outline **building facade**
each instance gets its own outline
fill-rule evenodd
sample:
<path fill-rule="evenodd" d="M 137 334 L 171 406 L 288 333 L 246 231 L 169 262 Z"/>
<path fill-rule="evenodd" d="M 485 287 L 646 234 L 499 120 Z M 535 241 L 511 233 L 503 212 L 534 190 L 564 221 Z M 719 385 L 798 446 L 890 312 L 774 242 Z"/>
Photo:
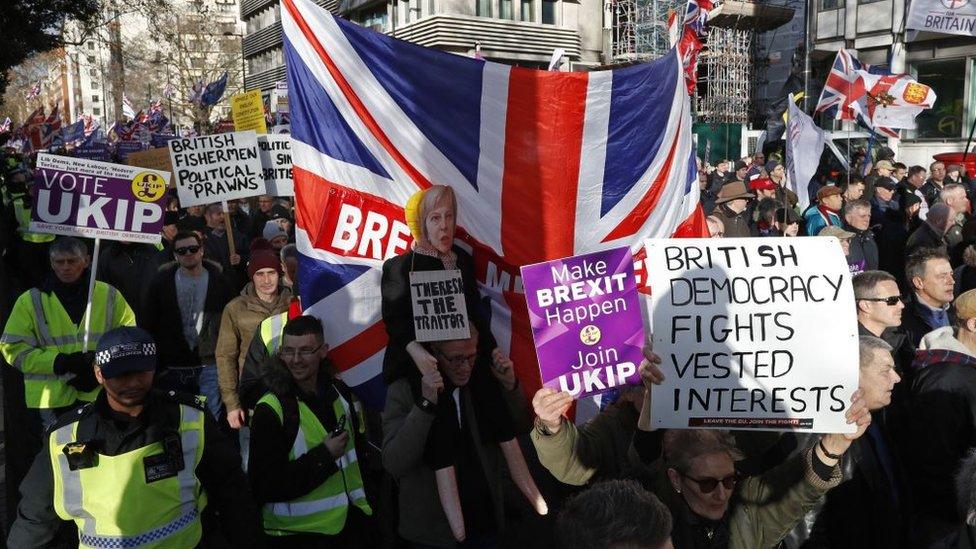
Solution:
<path fill-rule="evenodd" d="M 319 4 L 332 12 L 364 26 L 408 41 L 461 55 L 473 56 L 477 54 L 486 59 L 503 63 L 544 69 L 557 48 L 565 51 L 559 67 L 568 70 L 599 66 L 603 61 L 603 0 L 396 0 L 315 0 Z M 286 79 L 283 57 L 281 14 L 278 0 L 241 0 L 241 17 L 245 25 L 244 54 L 248 68 L 246 88 L 268 92 L 275 87 L 275 83 Z"/>
<path fill-rule="evenodd" d="M 896 150 L 898 160 L 910 165 L 915 164 L 926 166 L 932 161 L 931 155 L 946 152 L 961 152 L 965 145 L 976 108 L 976 74 L 974 63 L 976 59 L 976 38 L 905 31 L 906 0 L 809 0 L 814 3 L 810 25 L 813 48 L 815 90 L 819 93 L 837 50 L 843 47 L 849 50 L 862 62 L 887 67 L 892 73 L 910 73 L 920 82 L 932 87 L 938 97 L 935 107 L 918 116 L 916 130 L 902 130 L 900 139 L 890 140 L 889 145 Z"/>

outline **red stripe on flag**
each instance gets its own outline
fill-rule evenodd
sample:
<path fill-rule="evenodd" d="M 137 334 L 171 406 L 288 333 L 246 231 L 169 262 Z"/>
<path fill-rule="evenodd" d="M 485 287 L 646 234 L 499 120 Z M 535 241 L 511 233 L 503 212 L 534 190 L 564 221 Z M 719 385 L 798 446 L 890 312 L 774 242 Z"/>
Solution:
<path fill-rule="evenodd" d="M 331 349 L 328 354 L 328 358 L 332 361 L 337 373 L 345 371 L 356 366 L 382 350 L 387 344 L 388 339 L 384 322 L 380 320 L 371 326 L 345 342 Z"/>
<path fill-rule="evenodd" d="M 674 162 L 674 155 L 682 127 L 679 122 L 667 160 L 647 192 L 630 212 L 603 240 L 603 243 L 633 235 L 639 230 L 655 207 L 664 190 Z"/>
<path fill-rule="evenodd" d="M 393 144 L 357 95 L 337 66 L 325 50 L 318 38 L 310 28 L 291 0 L 282 0 L 285 7 L 305 37 L 323 62 L 332 77 L 356 113 L 371 133 L 394 160 L 420 188 L 425 189 L 431 186 L 431 182 L 406 160 Z"/>
<path fill-rule="evenodd" d="M 576 230 L 587 230 L 575 225 L 576 205 L 588 78 L 586 73 L 553 73 L 514 68 L 510 71 L 502 194 L 502 248 L 504 259 L 514 267 L 574 255 L 574 235 Z M 506 301 L 511 311 L 511 330 L 510 355 L 523 388 L 529 398 L 542 386 L 524 296 L 506 292 Z"/>

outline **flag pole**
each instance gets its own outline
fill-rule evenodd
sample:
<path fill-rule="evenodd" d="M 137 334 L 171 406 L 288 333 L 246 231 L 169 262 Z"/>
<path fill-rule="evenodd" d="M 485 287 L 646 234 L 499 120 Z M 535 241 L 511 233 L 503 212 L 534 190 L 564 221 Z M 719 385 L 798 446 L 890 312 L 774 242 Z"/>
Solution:
<path fill-rule="evenodd" d="M 976 116 L 974 116 L 973 122 L 971 128 L 963 154 L 962 162 L 965 163 L 969 153 L 970 147 L 974 137 L 974 133 L 976 133 Z"/>
<path fill-rule="evenodd" d="M 85 320 L 82 352 L 88 352 L 90 339 L 93 295 L 100 253 L 100 238 L 95 238 L 94 242 L 93 255 L 90 272 L 86 309 L 84 316 Z M 106 311 L 106 315 L 112 316 L 113 311 Z"/>

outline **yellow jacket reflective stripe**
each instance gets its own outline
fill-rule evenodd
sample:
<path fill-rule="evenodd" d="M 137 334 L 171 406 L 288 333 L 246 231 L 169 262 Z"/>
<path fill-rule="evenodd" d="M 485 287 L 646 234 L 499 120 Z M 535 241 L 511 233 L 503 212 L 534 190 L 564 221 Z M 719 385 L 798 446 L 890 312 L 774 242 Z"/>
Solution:
<path fill-rule="evenodd" d="M 55 357 L 60 353 L 68 354 L 82 351 L 85 319 L 75 325 L 54 293 L 45 293 L 35 288 L 21 295 L 16 302 L 0 339 L 0 352 L 7 362 L 24 374 L 26 404 L 28 408 L 54 408 L 72 405 L 77 400 L 92 401 L 98 390 L 81 393 L 67 383 L 73 374 L 55 375 L 53 367 Z M 94 288 L 91 311 L 91 331 L 88 350 L 93 350 L 103 333 L 119 326 L 135 326 L 135 316 L 122 295 L 113 287 L 97 280 Z"/>
<path fill-rule="evenodd" d="M 71 470 L 63 450 L 65 445 L 76 441 L 78 421 L 51 432 L 49 443 L 54 485 L 54 510 L 62 519 L 74 521 L 78 528 L 80 548 L 132 548 L 195 547 L 203 535 L 199 515 L 206 505 L 206 498 L 195 472 L 204 451 L 204 411 L 180 404 L 181 420 L 179 431 L 183 457 L 183 468 L 174 475 L 148 482 L 144 459 L 163 454 L 163 444 L 159 442 L 116 456 L 97 455 L 94 467 Z"/>
<path fill-rule="evenodd" d="M 13 199 L 13 204 L 15 217 L 18 224 L 17 230 L 22 240 L 35 243 L 44 243 L 51 242 L 55 239 L 54 235 L 43 233 L 38 233 L 29 231 L 29 226 L 31 215 L 31 208 L 26 207 L 25 200 L 22 196 Z"/>
<path fill-rule="evenodd" d="M 288 311 L 271 316 L 262 321 L 260 325 L 260 334 L 262 341 L 265 345 L 269 356 L 275 355 L 280 345 L 284 327 L 288 320 Z"/>
<path fill-rule="evenodd" d="M 339 470 L 304 496 L 287 502 L 273 502 L 265 504 L 263 511 L 264 527 L 269 535 L 285 535 L 301 532 L 328 534 L 338 534 L 344 526 L 350 502 L 370 516 L 373 512 L 367 501 L 355 448 L 355 437 L 352 416 L 358 409 L 350 409 L 350 404 L 340 394 L 333 402 L 333 412 L 337 420 L 342 414 L 348 418 L 345 427 L 349 435 L 344 455 L 335 460 Z M 305 403 L 298 400 L 299 427 L 289 455 L 289 460 L 294 460 L 325 441 L 328 435 L 323 425 Z M 272 408 L 280 420 L 284 422 L 282 405 L 275 395 L 268 393 L 257 404 L 265 404 Z M 365 428 L 360 418 L 360 433 Z"/>

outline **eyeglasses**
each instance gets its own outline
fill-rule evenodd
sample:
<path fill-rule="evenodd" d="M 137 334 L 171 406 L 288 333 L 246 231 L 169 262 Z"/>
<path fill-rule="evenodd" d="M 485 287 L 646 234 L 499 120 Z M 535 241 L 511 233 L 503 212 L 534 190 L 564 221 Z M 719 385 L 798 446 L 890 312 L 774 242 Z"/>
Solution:
<path fill-rule="evenodd" d="M 280 348 L 279 355 L 282 359 L 291 359 L 297 357 L 304 359 L 310 357 L 316 353 L 321 349 L 322 345 L 315 348 L 304 348 L 298 349 L 287 347 Z"/>
<path fill-rule="evenodd" d="M 740 475 L 736 473 L 721 479 L 709 478 L 701 479 L 697 479 L 680 472 L 681 476 L 698 484 L 699 490 L 705 494 L 713 492 L 718 486 L 720 482 L 726 490 L 732 490 L 741 479 Z"/>
<path fill-rule="evenodd" d="M 465 364 L 470 365 L 474 363 L 477 357 L 477 354 L 466 355 L 453 357 L 448 357 L 442 353 L 439 353 L 445 363 L 450 366 L 457 367 Z"/>
<path fill-rule="evenodd" d="M 899 302 L 904 303 L 906 299 L 901 296 L 890 296 L 888 297 L 866 298 L 858 298 L 857 300 L 863 301 L 882 302 L 889 306 L 896 306 Z"/>
<path fill-rule="evenodd" d="M 198 245 L 192 245 L 190 246 L 175 248 L 174 252 L 178 255 L 196 254 L 202 247 Z"/>

